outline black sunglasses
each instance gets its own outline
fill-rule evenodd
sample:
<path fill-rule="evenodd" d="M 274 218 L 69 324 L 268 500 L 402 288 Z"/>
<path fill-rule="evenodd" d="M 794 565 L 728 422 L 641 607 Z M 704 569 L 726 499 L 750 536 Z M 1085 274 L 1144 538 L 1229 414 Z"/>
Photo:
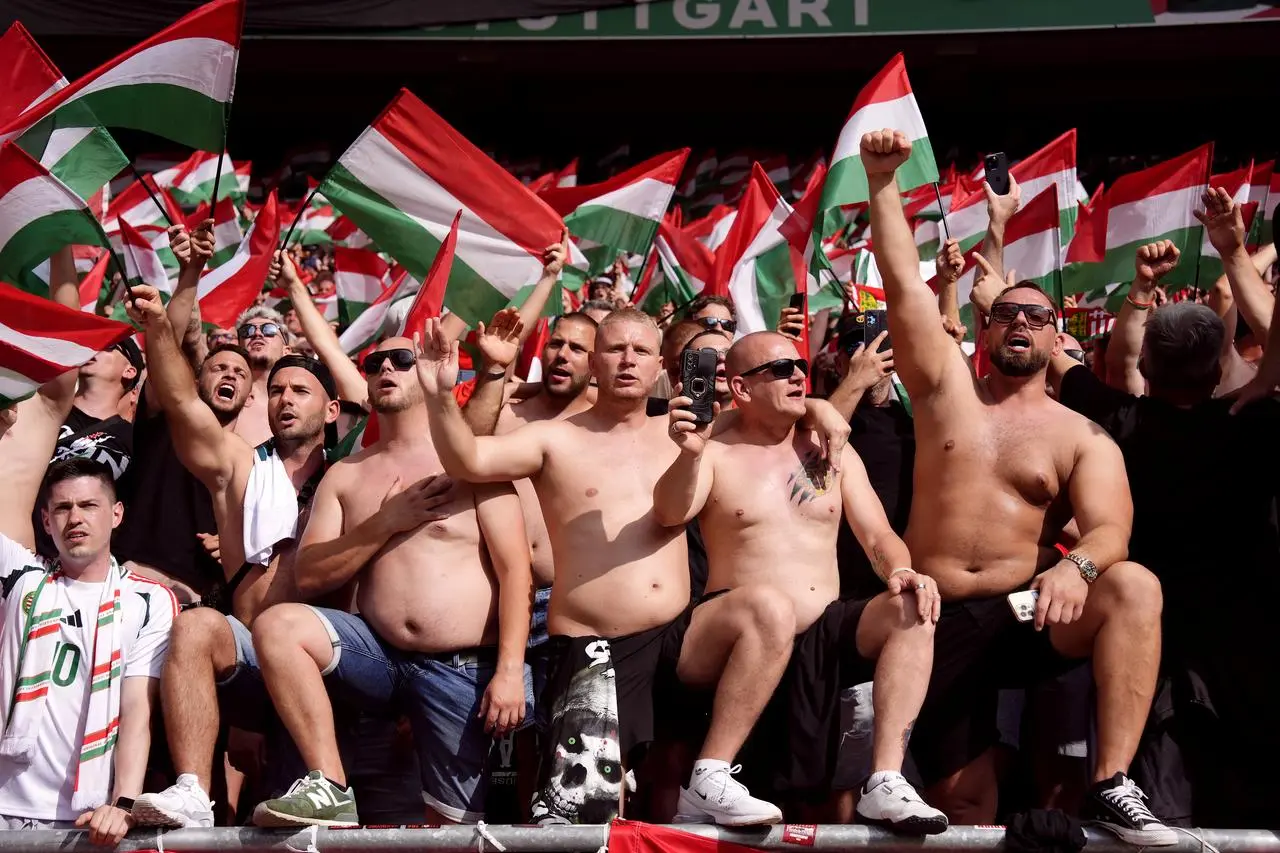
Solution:
<path fill-rule="evenodd" d="M 770 361 L 739 374 L 744 377 L 769 371 L 771 371 L 773 379 L 790 379 L 795 369 L 799 369 L 802 375 L 808 376 L 808 361 L 800 358 L 792 359 L 787 358 Z"/>
<path fill-rule="evenodd" d="M 726 320 L 714 317 L 704 317 L 697 320 L 704 328 L 711 330 L 719 328 L 731 334 L 735 333 L 737 328 L 737 322 L 734 320 Z"/>
<path fill-rule="evenodd" d="M 1052 309 L 1044 306 L 1009 302 L 1001 302 L 992 306 L 990 313 L 991 322 L 1006 325 L 1014 322 L 1019 313 L 1025 314 L 1028 326 L 1033 329 L 1040 329 L 1049 324 L 1054 322 L 1056 318 L 1056 312 Z"/>
<path fill-rule="evenodd" d="M 237 332 L 239 338 L 247 340 L 259 335 L 266 338 L 274 338 L 282 332 L 280 326 L 272 322 L 268 322 L 260 325 L 249 324 L 247 323 L 239 328 Z"/>
<path fill-rule="evenodd" d="M 410 349 L 401 348 L 371 353 L 364 358 L 362 367 L 366 375 L 373 375 L 380 372 L 384 363 L 389 360 L 396 371 L 406 371 L 413 367 L 416 361 L 414 353 Z"/>

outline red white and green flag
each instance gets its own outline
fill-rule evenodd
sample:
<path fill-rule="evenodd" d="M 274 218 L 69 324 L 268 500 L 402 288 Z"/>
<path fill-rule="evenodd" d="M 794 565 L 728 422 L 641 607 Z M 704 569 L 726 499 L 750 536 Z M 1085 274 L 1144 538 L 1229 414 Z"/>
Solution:
<path fill-rule="evenodd" d="M 59 305 L 0 282 L 0 407 L 5 407 L 31 396 L 44 384 L 90 360 L 96 353 L 109 348 L 135 332 L 130 326 Z"/>
<path fill-rule="evenodd" d="M 386 287 L 386 278 L 390 265 L 374 252 L 368 250 L 334 247 L 334 273 L 336 293 L 338 301 L 338 320 L 344 326 L 348 326 L 381 296 Z"/>
<path fill-rule="evenodd" d="M 278 213 L 276 193 L 272 191 L 233 257 L 215 269 L 207 270 L 200 278 L 197 294 L 203 322 L 210 326 L 229 328 L 243 311 L 253 304 L 268 278 L 270 266 L 280 238 L 280 219 Z"/>
<path fill-rule="evenodd" d="M 373 241 L 351 220 L 345 216 L 339 215 L 327 230 L 328 235 L 334 246 L 344 246 L 348 248 L 359 249 L 373 247 Z"/>
<path fill-rule="evenodd" d="M 239 223 L 239 214 L 231 197 L 225 197 L 217 203 L 214 212 L 214 253 L 207 265 L 208 269 L 215 269 L 230 260 L 238 250 L 244 236 Z"/>
<path fill-rule="evenodd" d="M 32 269 L 67 244 L 111 246 L 99 224 L 80 197 L 15 144 L 5 143 L 0 149 L 0 278 L 26 283 Z"/>
<path fill-rule="evenodd" d="M 149 132 L 199 150 L 223 150 L 228 106 L 232 98 L 246 0 L 215 0 L 193 11 L 174 24 L 36 104 L 0 127 L 0 140 L 20 138 L 25 149 L 40 148 L 44 159 L 57 131 L 72 128 L 120 127 Z M 115 172 L 102 176 L 102 184 L 113 177 Z"/>
<path fill-rule="evenodd" d="M 155 225 L 163 227 L 184 221 L 179 209 L 165 189 L 156 185 L 152 177 L 144 175 L 140 181 L 135 181 L 112 199 L 103 222 L 103 228 L 109 234 L 119 231 L 119 220 L 124 219 L 134 226 Z"/>
<path fill-rule="evenodd" d="M 896 171 L 899 187 L 903 191 L 939 181 L 939 174 L 923 119 L 913 94 L 903 57 L 900 52 L 865 86 L 856 99 L 836 144 L 820 205 L 824 213 L 840 206 L 867 201 L 869 197 L 866 173 L 860 158 L 860 140 L 866 132 L 888 128 L 902 131 L 913 144 L 911 157 Z M 824 227 L 823 236 L 830 232 Z"/>
<path fill-rule="evenodd" d="M 1229 173 L 1211 176 L 1209 186 L 1224 189 L 1230 194 L 1236 204 L 1242 208 L 1246 236 L 1250 233 L 1251 226 L 1256 218 L 1257 204 L 1250 202 L 1250 195 L 1253 166 L 1252 162 L 1243 168 Z M 1209 288 L 1224 271 L 1220 253 L 1212 246 L 1206 230 L 1202 235 L 1199 253 L 1199 281 L 1201 287 Z"/>
<path fill-rule="evenodd" d="M 736 207 L 717 205 L 706 215 L 690 222 L 681 229 L 689 234 L 714 253 L 723 243 L 732 227 L 737 211 Z"/>
<path fill-rule="evenodd" d="M 730 234 L 717 253 L 712 293 L 732 297 L 736 309 L 739 331 L 743 334 L 775 328 L 782 308 L 796 288 L 796 281 L 805 282 L 807 273 L 803 255 L 794 249 L 783 231 L 783 225 L 792 214 L 792 209 L 769 180 L 762 167 L 756 163 L 738 207 L 738 215 Z"/>
<path fill-rule="evenodd" d="M 165 300 L 172 294 L 174 281 L 171 280 L 167 270 L 147 237 L 140 233 L 126 221 L 122 221 L 120 231 L 120 253 L 125 269 L 125 278 L 129 285 L 144 284 L 157 288 Z"/>
<path fill-rule="evenodd" d="M 660 277 L 654 275 L 644 293 L 640 294 L 637 303 L 645 312 L 653 314 L 665 304 L 683 305 L 702 293 L 715 274 L 715 258 L 710 250 L 687 232 L 669 226 L 664 222 L 659 225 L 654 244 Z"/>
<path fill-rule="evenodd" d="M 173 180 L 170 191 L 176 202 L 185 207 L 192 207 L 211 201 L 216 180 L 218 184 L 219 201 L 238 191 L 238 178 L 235 165 L 230 157 L 224 153 L 220 155 L 204 151 L 197 151 L 184 163 Z"/>
<path fill-rule="evenodd" d="M 129 163 L 107 131 L 95 123 L 90 126 L 38 130 L 20 140 L 19 144 L 56 176 L 84 198 L 88 198 Z M 20 23 L 15 21 L 0 39 L 0 68 L 5 68 L 7 86 L 0 94 L 0 127 L 5 126 L 25 112 L 68 85 L 66 79 Z"/>
<path fill-rule="evenodd" d="M 92 314 L 106 315 L 106 302 L 110 295 L 108 288 L 109 280 L 107 276 L 108 270 L 113 260 L 111 253 L 103 253 L 80 282 L 79 291 L 81 311 Z"/>
<path fill-rule="evenodd" d="M 350 355 L 357 354 L 382 337 L 389 313 L 398 305 L 417 296 L 422 284 L 406 270 L 401 270 L 391 285 L 385 289 L 369 308 L 360 314 L 340 335 L 339 341 L 344 351 Z"/>
<path fill-rule="evenodd" d="M 318 207 L 313 203 L 304 209 L 290 239 L 290 245 L 326 245 L 332 242 L 332 238 L 328 233 L 328 229 L 333 226 L 337 218 L 337 214 L 332 206 L 326 203 Z"/>
<path fill-rule="evenodd" d="M 600 183 L 582 186 L 548 188 L 539 193 L 539 197 L 564 218 L 565 224 L 590 262 L 589 275 L 601 272 L 611 265 L 619 252 L 635 255 L 647 255 L 662 218 L 669 206 L 689 152 L 688 148 L 659 155 Z"/>
<path fill-rule="evenodd" d="M 565 224 L 553 210 L 407 90 L 403 90 L 340 158 L 320 187 L 327 198 L 416 279 L 424 279 L 458 209 L 463 210 L 445 304 L 468 324 L 488 320 L 522 289 L 541 278 L 543 249 L 559 240 Z"/>
<path fill-rule="evenodd" d="M 1272 195 L 1272 186 L 1275 161 L 1268 161 L 1261 164 L 1255 164 L 1251 175 L 1248 200 L 1257 206 L 1252 226 L 1249 230 L 1248 246 L 1250 251 L 1254 251 L 1259 246 L 1272 241 L 1270 217 L 1280 195 Z"/>
<path fill-rule="evenodd" d="M 1142 244 L 1160 240 L 1171 240 L 1186 258 L 1196 257 L 1203 230 L 1194 215 L 1210 173 L 1212 145 L 1208 144 L 1173 159 L 1118 178 L 1091 210 L 1087 230 L 1082 222 L 1077 222 L 1077 235 L 1070 245 L 1067 260 L 1079 264 L 1063 283 L 1068 292 L 1089 292 L 1113 283 L 1132 281 L 1135 250 Z M 1182 263 L 1165 277 L 1165 284 L 1190 285 L 1196 277 L 1197 263 Z"/>

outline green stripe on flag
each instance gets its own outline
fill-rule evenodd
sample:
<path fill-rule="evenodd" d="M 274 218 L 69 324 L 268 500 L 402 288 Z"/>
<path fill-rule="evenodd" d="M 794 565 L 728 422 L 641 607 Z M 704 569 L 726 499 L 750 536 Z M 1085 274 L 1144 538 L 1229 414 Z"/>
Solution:
<path fill-rule="evenodd" d="M 643 254 L 647 252 L 657 231 L 658 222 L 624 211 L 601 205 L 585 205 L 564 217 L 564 222 L 572 235 L 633 254 Z"/>
<path fill-rule="evenodd" d="M 827 177 L 820 205 L 823 211 L 837 206 L 869 201 L 869 193 L 866 172 L 859 155 L 854 154 L 833 164 Z M 929 140 L 925 138 L 914 140 L 910 158 L 897 169 L 898 188 L 903 192 L 939 180 L 938 171 Z"/>
<path fill-rule="evenodd" d="M 1103 262 L 1090 264 L 1071 264 L 1064 270 L 1063 293 L 1070 294 L 1088 292 L 1115 282 L 1130 282 L 1135 274 L 1134 262 L 1137 249 L 1147 243 L 1168 240 L 1173 241 L 1182 254 L 1183 261 L 1161 281 L 1166 285 L 1190 285 L 1195 281 L 1203 229 L 1199 224 L 1158 235 L 1153 235 L 1119 246 L 1108 249 Z"/>
<path fill-rule="evenodd" d="M 225 129 L 225 105 L 199 92 L 180 86 L 158 83 L 144 83 L 129 85 L 117 85 L 84 95 L 68 106 L 57 110 L 52 116 L 57 127 L 87 127 L 91 126 L 120 127 L 149 132 L 197 150 L 218 152 L 223 148 Z"/>
<path fill-rule="evenodd" d="M 100 227 L 86 209 L 57 211 L 33 220 L 18 230 L 0 250 L 0 276 L 10 280 L 30 278 L 22 274 L 51 257 L 60 249 L 69 244 L 110 246 Z"/>
<path fill-rule="evenodd" d="M 789 303 L 790 296 L 795 292 L 795 274 L 791 262 L 791 247 L 784 242 L 755 257 L 755 273 L 756 293 L 762 316 L 768 329 L 776 330 L 782 308 Z"/>

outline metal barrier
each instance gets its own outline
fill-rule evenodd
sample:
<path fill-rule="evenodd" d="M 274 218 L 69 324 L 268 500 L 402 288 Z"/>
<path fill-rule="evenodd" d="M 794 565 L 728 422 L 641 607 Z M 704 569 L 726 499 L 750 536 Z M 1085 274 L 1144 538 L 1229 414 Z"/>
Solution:
<path fill-rule="evenodd" d="M 136 829 L 116 848 L 123 853 L 148 850 L 163 853 L 211 853 L 215 851 L 322 853 L 370 853 L 413 849 L 489 853 L 598 853 L 608 845 L 609 825 L 532 827 L 526 826 L 463 826 L 342 829 L 268 830 L 249 828 L 186 829 L 163 832 Z M 789 850 L 795 853 L 806 847 L 834 851 L 868 848 L 881 853 L 916 853 L 922 849 L 936 851 L 1002 851 L 1003 828 L 959 826 L 924 839 L 899 836 L 877 828 L 854 825 L 823 825 L 816 827 L 773 826 L 754 829 L 732 829 L 700 825 L 682 825 L 672 828 L 702 836 L 768 850 Z M 1280 853 L 1280 834 L 1267 830 L 1194 830 L 1181 831 L 1179 845 L 1160 849 L 1161 853 L 1249 853 Z M 0 851 L 31 853 L 103 853 L 104 848 L 91 846 L 84 831 L 0 831 Z M 1091 829 L 1087 831 L 1089 853 L 1134 853 L 1138 850 L 1107 833 Z"/>

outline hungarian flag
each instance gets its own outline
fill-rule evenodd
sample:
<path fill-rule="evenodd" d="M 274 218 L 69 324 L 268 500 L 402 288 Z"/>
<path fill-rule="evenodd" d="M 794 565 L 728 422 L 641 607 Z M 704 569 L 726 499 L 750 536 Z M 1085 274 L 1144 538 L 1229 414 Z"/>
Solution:
<path fill-rule="evenodd" d="M 112 199 L 103 222 L 104 230 L 109 234 L 119 231 L 119 221 L 124 219 L 134 226 L 151 225 L 167 226 L 182 222 L 183 218 L 179 209 L 165 189 L 156 185 L 152 177 L 144 175 L 141 180 L 135 181 Z"/>
<path fill-rule="evenodd" d="M 373 245 L 372 240 L 351 220 L 345 216 L 338 216 L 326 231 L 333 245 L 356 249 L 367 248 Z"/>
<path fill-rule="evenodd" d="M 713 253 L 687 232 L 674 228 L 664 222 L 659 225 L 654 245 L 657 261 L 657 271 L 661 273 L 661 281 L 654 277 L 644 292 L 632 298 L 646 313 L 655 314 L 666 302 L 676 306 L 685 305 L 702 292 L 715 275 L 715 259 Z"/>
<path fill-rule="evenodd" d="M 345 352 L 351 355 L 357 354 L 375 342 L 380 337 L 388 315 L 392 308 L 403 301 L 416 297 L 422 284 L 406 270 L 402 270 L 393 280 L 392 284 L 381 293 L 378 298 L 345 329 L 339 338 L 339 342 Z"/>
<path fill-rule="evenodd" d="M 19 144 L 80 196 L 87 199 L 129 164 L 108 132 L 94 121 L 83 127 L 69 127 L 34 133 L 20 140 Z M 66 79 L 20 23 L 15 21 L 0 39 L 0 68 L 6 69 L 7 86 L 0 94 L 0 127 L 7 126 L 25 112 L 68 85 Z"/>
<path fill-rule="evenodd" d="M 714 253 L 724 241 L 732 227 L 737 214 L 737 208 L 724 205 L 717 205 L 708 214 L 685 225 L 682 230 L 696 239 Z"/>
<path fill-rule="evenodd" d="M 342 156 L 321 185 L 326 197 L 415 278 L 424 279 L 459 207 L 463 210 L 445 304 L 469 324 L 489 319 L 523 287 L 541 278 L 543 249 L 561 239 L 563 223 L 553 210 L 408 91 L 404 89 Z"/>
<path fill-rule="evenodd" d="M 427 276 L 418 292 L 399 332 L 408 337 L 423 331 L 427 320 L 441 316 L 457 243 L 462 211 L 458 211 L 447 235 L 428 272 Z"/>
<path fill-rule="evenodd" d="M 1280 170 L 1273 169 L 1270 180 L 1268 194 L 1264 204 L 1263 224 L 1259 242 L 1263 244 L 1274 242 L 1273 218 L 1277 204 L 1280 200 Z"/>
<path fill-rule="evenodd" d="M 155 254 L 166 271 L 168 278 L 175 283 L 179 274 L 179 264 L 172 250 L 166 228 L 158 225 L 142 225 L 133 230 L 147 243 L 151 252 Z M 123 238 L 121 230 L 117 230 L 114 234 L 109 235 L 112 248 L 123 259 Z"/>
<path fill-rule="evenodd" d="M 858 96 L 838 139 L 820 205 L 821 211 L 869 200 L 867 178 L 860 156 L 861 137 L 868 132 L 888 128 L 901 131 L 913 144 L 911 157 L 896 171 L 900 190 L 909 190 L 922 185 L 938 181 L 939 175 L 923 119 L 911 89 L 903 57 L 900 52 L 865 86 Z"/>
<path fill-rule="evenodd" d="M 1245 167 L 1229 173 L 1211 176 L 1209 186 L 1216 188 L 1223 188 L 1233 199 L 1237 206 L 1241 205 L 1246 236 L 1246 241 L 1257 212 L 1257 205 L 1249 201 L 1253 168 L 1251 163 Z M 1188 258 L 1181 259 L 1185 263 L 1190 263 L 1194 260 L 1198 260 L 1199 268 L 1198 286 L 1208 289 L 1224 271 L 1221 256 L 1211 243 L 1207 231 L 1202 234 L 1198 259 Z"/>
<path fill-rule="evenodd" d="M 218 202 L 214 211 L 214 253 L 207 265 L 208 270 L 217 268 L 231 259 L 239 249 L 243 236 L 239 222 L 239 215 L 234 203 L 230 197 L 225 197 Z"/>
<path fill-rule="evenodd" d="M 1087 230 L 1082 220 L 1077 223 L 1077 233 L 1069 248 L 1067 260 L 1079 264 L 1063 284 L 1071 292 L 1091 291 L 1118 282 L 1129 282 L 1133 279 L 1136 248 L 1143 244 L 1160 240 L 1172 240 L 1185 258 L 1195 257 L 1201 238 L 1201 227 L 1194 215 L 1210 173 L 1213 148 L 1210 144 L 1144 170 L 1120 176 L 1091 210 Z M 1188 285 L 1195 279 L 1197 264 L 1182 263 L 1164 278 L 1165 284 Z M 1127 293 L 1126 284 L 1119 296 Z"/>
<path fill-rule="evenodd" d="M 757 162 L 738 207 L 738 215 L 729 236 L 716 254 L 713 293 L 731 296 L 735 305 L 740 334 L 776 329 L 781 309 L 797 289 L 796 282 L 805 282 L 807 274 L 803 255 L 794 249 L 783 231 L 783 225 L 793 212 Z"/>
<path fill-rule="evenodd" d="M 233 257 L 215 269 L 207 271 L 201 276 L 198 287 L 198 299 L 203 322 L 208 325 L 221 328 L 230 328 L 240 313 L 253 304 L 267 280 L 272 259 L 280 238 L 280 229 L 276 193 L 272 191 Z"/>
<path fill-rule="evenodd" d="M 93 218 L 84 201 L 19 147 L 7 142 L 0 149 L 0 278 L 22 282 L 31 269 L 68 244 L 111 246 L 97 221 Z"/>
<path fill-rule="evenodd" d="M 238 190 L 238 178 L 235 165 L 230 157 L 224 153 L 220 155 L 198 150 L 183 164 L 173 180 L 171 193 L 180 206 L 193 207 L 212 200 L 214 185 L 217 180 L 219 200 L 227 197 Z"/>
<path fill-rule="evenodd" d="M 173 286 L 168 273 L 148 238 L 141 234 L 126 221 L 122 221 L 120 230 L 121 248 L 120 254 L 125 266 L 125 278 L 130 285 L 143 284 L 155 287 L 166 300 L 172 294 Z"/>
<path fill-rule="evenodd" d="M 23 146 L 45 148 L 51 133 L 61 128 L 120 127 L 149 132 L 195 149 L 221 151 L 224 144 L 227 108 L 232 98 L 246 0 L 216 0 L 201 6 L 155 36 L 139 44 L 47 98 L 0 127 L 0 139 L 23 137 Z"/>
<path fill-rule="evenodd" d="M 252 161 L 234 161 L 235 185 L 230 195 L 239 203 L 243 202 L 249 191 L 251 183 Z"/>
<path fill-rule="evenodd" d="M 565 224 L 591 262 L 589 275 L 610 267 L 619 252 L 646 256 L 662 218 L 669 206 L 689 152 L 687 148 L 657 156 L 603 182 L 584 186 L 561 187 L 544 190 L 538 194 L 552 209 L 563 216 Z"/>
<path fill-rule="evenodd" d="M 59 305 L 0 282 L 0 407 L 5 407 L 31 396 L 44 384 L 90 360 L 96 353 L 109 348 L 135 332 L 130 326 Z"/>
<path fill-rule="evenodd" d="M 113 259 L 111 253 L 103 253 L 81 281 L 79 287 L 79 294 L 82 312 L 106 315 L 106 302 L 109 297 L 107 273 Z"/>
<path fill-rule="evenodd" d="M 334 247 L 334 274 L 338 308 L 338 319 L 343 326 L 348 326 L 377 300 L 384 290 L 389 265 L 376 253 L 368 250 Z"/>
<path fill-rule="evenodd" d="M 1020 281 L 1032 281 L 1054 296 L 1055 302 L 1060 301 L 1060 274 L 1063 253 L 1059 233 L 1061 222 L 1056 183 L 1049 182 L 1039 194 L 1020 208 L 1006 226 L 1003 260 L 1004 271 L 1015 270 Z M 966 254 L 964 271 L 957 282 L 957 294 L 962 321 L 968 328 L 971 337 L 976 331 L 977 327 L 970 302 L 970 295 L 977 277 L 981 272 L 974 257 L 982 252 L 984 241 L 980 241 Z"/>
<path fill-rule="evenodd" d="M 314 205 L 314 195 L 313 202 L 304 209 L 289 241 L 291 245 L 323 245 L 331 243 L 333 238 L 326 231 L 335 223 L 337 216 L 332 206 L 326 203 L 319 206 Z"/>

